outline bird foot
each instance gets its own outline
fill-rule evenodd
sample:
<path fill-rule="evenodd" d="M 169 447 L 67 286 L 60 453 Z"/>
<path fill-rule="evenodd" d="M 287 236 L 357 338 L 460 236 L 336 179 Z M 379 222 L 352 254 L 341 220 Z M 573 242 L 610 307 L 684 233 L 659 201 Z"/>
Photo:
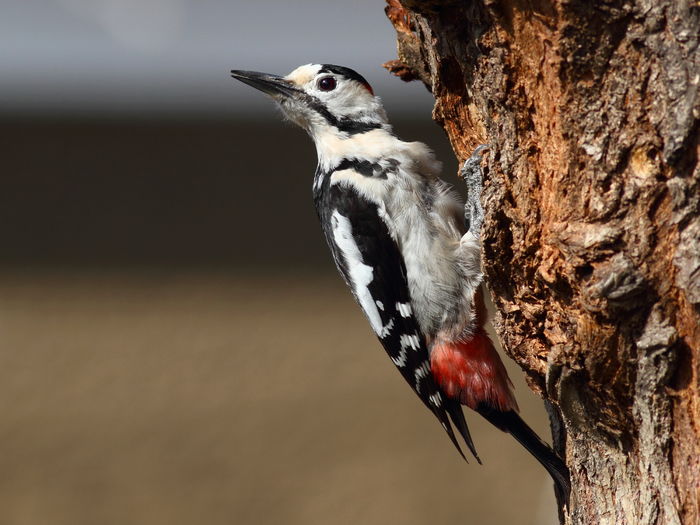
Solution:
<path fill-rule="evenodd" d="M 467 197 L 465 205 L 465 220 L 467 231 L 478 237 L 483 220 L 484 214 L 480 199 L 483 186 L 483 176 L 481 167 L 482 157 L 482 152 L 490 150 L 490 145 L 481 145 L 476 148 L 472 154 L 464 163 L 460 171 L 461 178 L 465 181 L 467 188 Z"/>

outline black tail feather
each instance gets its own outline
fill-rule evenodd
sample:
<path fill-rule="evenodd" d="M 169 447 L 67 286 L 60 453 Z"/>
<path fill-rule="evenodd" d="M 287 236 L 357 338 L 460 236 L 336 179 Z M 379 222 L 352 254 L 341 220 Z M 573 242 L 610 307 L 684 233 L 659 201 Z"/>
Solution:
<path fill-rule="evenodd" d="M 461 448 L 453 430 L 448 413 L 446 409 L 442 407 L 439 408 L 431 406 L 425 403 L 432 411 L 435 416 L 440 422 L 445 431 L 453 444 L 463 459 L 468 462 L 464 453 Z"/>
<path fill-rule="evenodd" d="M 445 417 L 445 422 L 441 421 L 442 425 L 451 441 L 463 459 L 468 462 L 467 458 L 462 450 L 451 426 L 449 420 L 449 418 Z"/>
<path fill-rule="evenodd" d="M 551 476 L 555 484 L 558 499 L 568 506 L 571 489 L 569 471 L 565 464 L 547 444 L 540 439 L 537 435 L 522 419 L 515 411 L 502 412 L 485 405 L 480 405 L 476 411 L 495 426 L 504 431 L 509 433 L 529 451 L 543 466 Z"/>
<path fill-rule="evenodd" d="M 463 411 L 460 403 L 454 400 L 449 400 L 446 408 L 454 425 L 460 434 L 475 458 L 479 464 L 482 464 L 477 452 L 469 431 Z"/>

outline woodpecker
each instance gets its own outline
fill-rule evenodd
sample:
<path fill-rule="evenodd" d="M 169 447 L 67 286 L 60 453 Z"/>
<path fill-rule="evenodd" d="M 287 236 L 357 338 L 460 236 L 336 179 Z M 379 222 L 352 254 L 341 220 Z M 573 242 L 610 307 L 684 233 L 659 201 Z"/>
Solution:
<path fill-rule="evenodd" d="M 381 101 L 365 78 L 350 68 L 327 64 L 302 65 L 284 77 L 252 71 L 232 70 L 231 76 L 271 96 L 286 117 L 306 130 L 316 144 L 318 163 L 313 182 L 313 197 L 322 229 L 336 265 L 391 360 L 410 386 L 441 424 L 459 453 L 464 456 L 453 429 L 457 430 L 476 459 L 481 464 L 460 405 L 470 407 L 500 429 L 513 435 L 549 472 L 561 497 L 567 502 L 570 489 L 568 468 L 520 417 L 508 374 L 484 328 L 485 316 L 481 292 L 480 235 L 483 213 L 480 198 L 482 184 L 481 155 L 484 147 L 479 147 L 460 169 L 469 193 L 463 206 L 449 185 L 439 178 L 441 167 L 428 147 L 421 142 L 404 142 L 394 135 Z"/>

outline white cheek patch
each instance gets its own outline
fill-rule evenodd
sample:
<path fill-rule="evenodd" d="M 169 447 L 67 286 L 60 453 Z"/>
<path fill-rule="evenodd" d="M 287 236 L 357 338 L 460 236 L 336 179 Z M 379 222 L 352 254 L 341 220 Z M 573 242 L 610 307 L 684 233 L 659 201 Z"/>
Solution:
<path fill-rule="evenodd" d="M 352 226 L 348 219 L 335 210 L 331 217 L 333 236 L 334 241 L 343 255 L 355 294 L 374 332 L 380 337 L 386 337 L 389 333 L 393 326 L 393 319 L 384 327 L 378 308 L 368 288 L 369 284 L 373 281 L 373 268 L 363 262 L 362 255 L 352 234 Z"/>
<path fill-rule="evenodd" d="M 330 111 L 337 114 L 352 115 L 359 117 L 366 116 L 366 111 L 372 104 L 374 97 L 364 86 L 351 82 L 340 80 L 335 95 L 327 100 L 327 104 Z"/>

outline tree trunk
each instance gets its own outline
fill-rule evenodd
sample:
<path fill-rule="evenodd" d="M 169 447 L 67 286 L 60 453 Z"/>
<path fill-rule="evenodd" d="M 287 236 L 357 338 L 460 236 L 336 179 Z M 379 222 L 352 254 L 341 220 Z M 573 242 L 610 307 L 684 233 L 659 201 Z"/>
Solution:
<path fill-rule="evenodd" d="M 572 502 L 562 522 L 580 524 L 691 524 L 699 522 L 700 463 L 698 373 L 700 345 L 700 169 L 698 164 L 700 105 L 700 4 L 694 0 L 388 0 L 387 14 L 397 30 L 399 59 L 385 65 L 402 79 L 420 78 L 435 96 L 434 119 L 444 127 L 458 157 L 464 160 L 479 143 L 491 144 L 484 194 L 483 269 L 497 312 L 495 327 L 504 349 L 524 369 L 530 386 L 548 402 L 556 448 L 572 470 Z"/>

